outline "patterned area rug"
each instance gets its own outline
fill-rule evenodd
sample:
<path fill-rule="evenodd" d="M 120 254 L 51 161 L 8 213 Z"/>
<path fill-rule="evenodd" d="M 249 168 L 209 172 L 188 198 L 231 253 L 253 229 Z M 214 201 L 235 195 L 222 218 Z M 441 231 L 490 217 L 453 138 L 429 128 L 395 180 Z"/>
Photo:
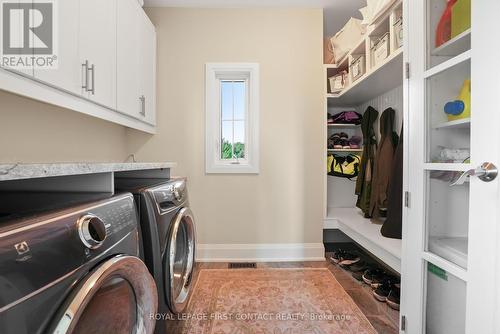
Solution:
<path fill-rule="evenodd" d="M 171 333 L 184 334 L 289 334 L 377 333 L 373 327 L 327 268 L 308 269 L 240 269 L 234 270 L 202 269 L 186 312 L 177 316 Z"/>

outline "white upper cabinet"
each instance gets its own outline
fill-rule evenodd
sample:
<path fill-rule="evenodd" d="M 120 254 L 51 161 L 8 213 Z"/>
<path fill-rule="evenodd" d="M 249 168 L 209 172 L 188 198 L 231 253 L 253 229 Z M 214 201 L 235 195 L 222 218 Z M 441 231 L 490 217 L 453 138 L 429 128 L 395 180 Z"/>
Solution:
<path fill-rule="evenodd" d="M 155 114 L 156 60 L 156 36 L 155 29 L 147 16 L 143 11 L 136 0 L 122 0 L 118 2 L 117 13 L 117 31 L 118 35 L 117 44 L 117 109 L 121 112 L 154 125 L 156 116 Z"/>
<path fill-rule="evenodd" d="M 141 82 L 140 78 L 141 72 L 141 58 L 146 56 L 145 51 L 141 49 L 141 39 L 140 22 L 142 10 L 136 0 L 120 0 L 117 5 L 117 105 L 117 109 L 126 114 L 138 118 L 143 118 L 141 114 L 142 109 L 141 88 Z"/>
<path fill-rule="evenodd" d="M 58 36 L 55 36 L 58 42 L 57 60 L 58 64 L 56 69 L 35 68 L 34 73 L 35 78 L 42 81 L 76 94 L 80 94 L 82 89 L 81 76 L 81 68 L 79 58 L 79 45 L 78 34 L 80 21 L 78 16 L 79 8 L 79 0 L 64 0 L 57 3 L 56 19 L 59 25 Z"/>
<path fill-rule="evenodd" d="M 116 60 L 117 22 L 116 13 L 117 0 L 80 0 L 79 56 L 82 72 L 82 93 L 90 99 L 98 103 L 111 108 L 116 108 Z"/>
<path fill-rule="evenodd" d="M 146 121 L 150 124 L 156 124 L 156 35 L 155 28 L 145 13 L 141 11 L 140 22 L 141 41 L 140 46 L 143 53 L 143 57 L 141 57 L 141 76 L 140 74 L 141 82 L 141 91 L 142 89 L 141 97 L 143 104 L 143 108 L 142 113 Z"/>
<path fill-rule="evenodd" d="M 0 67 L 0 89 L 120 124 L 154 134 L 156 121 L 156 31 L 150 20 L 136 0 L 59 0 L 51 13 L 55 18 L 52 28 L 54 42 L 53 55 L 57 61 L 57 66 L 36 68 Z M 33 48 L 40 43 L 36 40 L 37 28 L 41 26 L 39 22 L 24 22 L 26 11 L 33 11 L 28 17 L 32 20 L 38 19 L 43 22 L 43 14 L 37 16 L 36 10 L 30 1 L 20 0 L 10 5 L 8 16 L 10 29 L 9 46 L 19 52 L 27 48 Z M 42 36 L 45 28 L 41 28 L 39 36 Z"/>

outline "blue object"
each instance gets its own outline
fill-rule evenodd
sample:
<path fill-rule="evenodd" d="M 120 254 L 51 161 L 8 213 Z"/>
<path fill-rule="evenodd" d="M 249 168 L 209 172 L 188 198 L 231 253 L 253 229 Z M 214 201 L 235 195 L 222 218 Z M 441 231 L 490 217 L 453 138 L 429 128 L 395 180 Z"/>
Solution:
<path fill-rule="evenodd" d="M 444 107 L 444 111 L 446 114 L 455 115 L 460 115 L 465 109 L 465 105 L 463 101 L 459 100 L 457 100 L 450 102 L 446 103 Z"/>

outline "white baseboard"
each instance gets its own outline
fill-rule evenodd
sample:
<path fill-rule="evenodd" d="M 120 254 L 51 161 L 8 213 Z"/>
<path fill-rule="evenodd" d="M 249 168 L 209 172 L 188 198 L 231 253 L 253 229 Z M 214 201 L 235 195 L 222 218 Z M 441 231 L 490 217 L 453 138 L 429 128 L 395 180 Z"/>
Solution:
<path fill-rule="evenodd" d="M 321 261 L 325 260 L 324 249 L 323 243 L 303 243 L 301 244 L 198 244 L 196 251 L 196 260 L 199 262 L 281 262 L 304 261 Z"/>

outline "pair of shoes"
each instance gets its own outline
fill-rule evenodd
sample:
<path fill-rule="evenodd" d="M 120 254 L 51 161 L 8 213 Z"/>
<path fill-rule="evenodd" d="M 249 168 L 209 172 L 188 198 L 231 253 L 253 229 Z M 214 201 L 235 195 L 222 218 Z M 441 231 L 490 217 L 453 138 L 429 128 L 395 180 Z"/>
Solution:
<path fill-rule="evenodd" d="M 352 253 L 346 251 L 342 249 L 338 249 L 338 250 L 334 252 L 332 256 L 330 258 L 333 262 L 342 266 L 349 266 L 356 263 L 360 260 L 359 256 L 356 255 Z"/>
<path fill-rule="evenodd" d="M 400 288 L 399 284 L 394 284 L 389 280 L 385 280 L 379 287 L 373 291 L 373 294 L 376 299 L 381 302 L 386 302 L 388 306 L 398 311 L 400 307 Z"/>
<path fill-rule="evenodd" d="M 334 133 L 329 139 L 329 148 L 338 149 L 346 149 L 350 148 L 348 140 L 348 136 L 346 133 L 342 132 L 340 133 Z"/>
<path fill-rule="evenodd" d="M 400 284 L 400 280 L 398 277 L 388 274 L 385 273 L 381 275 L 373 278 L 372 281 L 370 285 L 372 289 L 376 289 L 384 283 L 388 281 L 392 283 L 390 284 Z"/>
<path fill-rule="evenodd" d="M 356 279 L 358 281 L 363 281 L 363 279 L 362 277 L 364 272 L 369 269 L 373 267 L 372 266 L 363 261 L 361 261 L 349 267 L 349 270 L 352 271 L 352 277 Z"/>
<path fill-rule="evenodd" d="M 366 284 L 371 286 L 372 283 L 383 279 L 385 275 L 385 273 L 381 268 L 375 267 L 371 268 L 364 271 L 362 277 L 363 280 Z"/>
<path fill-rule="evenodd" d="M 358 149 L 362 146 L 361 145 L 362 140 L 360 136 L 352 136 L 350 139 L 349 137 L 346 133 L 342 132 L 340 133 L 335 133 L 329 137 L 328 142 L 328 148 L 331 149 Z"/>

